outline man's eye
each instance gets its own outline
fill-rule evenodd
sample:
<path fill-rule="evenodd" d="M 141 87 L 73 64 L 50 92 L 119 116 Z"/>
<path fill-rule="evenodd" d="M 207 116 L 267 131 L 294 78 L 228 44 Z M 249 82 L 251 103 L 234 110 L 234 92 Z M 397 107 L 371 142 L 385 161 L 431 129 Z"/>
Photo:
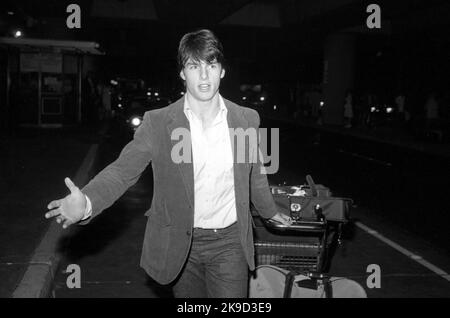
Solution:
<path fill-rule="evenodd" d="M 210 68 L 216 68 L 217 66 L 217 64 L 210 64 Z"/>

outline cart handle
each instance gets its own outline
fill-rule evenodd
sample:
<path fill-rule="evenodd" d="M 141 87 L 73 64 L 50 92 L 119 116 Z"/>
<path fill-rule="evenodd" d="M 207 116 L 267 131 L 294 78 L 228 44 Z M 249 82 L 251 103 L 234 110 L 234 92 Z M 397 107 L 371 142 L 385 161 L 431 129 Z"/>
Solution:
<path fill-rule="evenodd" d="M 286 225 L 280 222 L 270 219 L 263 219 L 264 224 L 271 229 L 281 231 L 295 231 L 302 232 L 300 231 L 311 232 L 323 232 L 326 227 L 326 221 L 297 221 L 290 225 Z"/>

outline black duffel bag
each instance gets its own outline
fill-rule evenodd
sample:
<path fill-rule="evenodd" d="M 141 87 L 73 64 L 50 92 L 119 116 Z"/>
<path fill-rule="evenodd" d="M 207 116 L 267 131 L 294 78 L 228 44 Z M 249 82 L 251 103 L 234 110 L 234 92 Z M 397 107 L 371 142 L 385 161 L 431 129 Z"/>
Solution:
<path fill-rule="evenodd" d="M 311 176 L 307 174 L 306 179 L 308 184 L 296 186 L 270 186 L 273 197 L 278 208 L 278 211 L 289 215 L 296 221 L 327 220 L 325 221 L 347 222 L 349 218 L 349 211 L 353 202 L 352 199 L 333 196 L 331 191 L 326 187 L 320 184 L 315 184 Z"/>

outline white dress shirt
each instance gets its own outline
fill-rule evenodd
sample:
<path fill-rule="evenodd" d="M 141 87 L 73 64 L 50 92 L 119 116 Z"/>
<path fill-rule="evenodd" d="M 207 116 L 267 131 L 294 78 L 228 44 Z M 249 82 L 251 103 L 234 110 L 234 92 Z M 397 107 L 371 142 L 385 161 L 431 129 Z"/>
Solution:
<path fill-rule="evenodd" d="M 189 122 L 191 135 L 194 178 L 195 201 L 194 208 L 194 227 L 210 229 L 219 228 L 224 228 L 232 224 L 237 220 L 235 199 L 233 159 L 232 150 L 227 119 L 227 109 L 222 97 L 219 94 L 219 104 L 220 108 L 210 127 L 204 128 L 200 119 L 194 114 L 186 98 L 184 104 L 184 112 Z"/>
<path fill-rule="evenodd" d="M 194 227 L 209 229 L 215 229 L 224 228 L 236 222 L 237 218 L 234 187 L 234 178 L 233 157 L 231 144 L 227 119 L 227 109 L 222 97 L 219 94 L 219 101 L 220 109 L 210 127 L 204 129 L 201 121 L 193 112 L 186 98 L 184 102 L 184 112 L 189 122 L 191 136 L 193 161 L 195 201 L 194 208 Z M 87 203 L 84 220 L 90 217 L 92 213 L 92 203 L 86 195 Z"/>

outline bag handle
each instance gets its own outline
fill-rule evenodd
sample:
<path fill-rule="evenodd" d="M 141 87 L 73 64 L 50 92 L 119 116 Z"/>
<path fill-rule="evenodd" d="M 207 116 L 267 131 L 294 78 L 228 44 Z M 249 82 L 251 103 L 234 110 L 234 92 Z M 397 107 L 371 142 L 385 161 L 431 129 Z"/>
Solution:
<path fill-rule="evenodd" d="M 311 176 L 312 175 L 307 175 L 306 178 L 306 180 L 311 190 L 312 195 L 313 197 L 317 197 L 317 195 L 318 195 L 316 186 Z"/>

